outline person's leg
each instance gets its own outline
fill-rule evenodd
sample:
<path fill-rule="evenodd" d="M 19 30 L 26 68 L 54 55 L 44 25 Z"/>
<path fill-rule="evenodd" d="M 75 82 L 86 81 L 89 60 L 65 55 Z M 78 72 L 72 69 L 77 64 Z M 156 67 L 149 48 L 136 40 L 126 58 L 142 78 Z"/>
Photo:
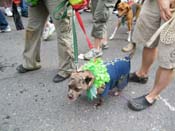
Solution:
<path fill-rule="evenodd" d="M 21 15 L 24 17 L 28 17 L 28 7 L 26 1 L 27 0 L 21 0 L 20 6 L 21 8 Z"/>
<path fill-rule="evenodd" d="M 95 15 L 96 9 L 98 5 L 98 2 L 101 0 L 93 0 L 92 3 L 92 13 L 93 21 L 95 21 L 95 19 L 96 19 L 94 15 Z M 93 42 L 94 46 L 93 44 L 94 48 L 95 48 L 99 50 L 100 50 L 100 46 L 99 46 L 102 41 L 101 37 L 100 39 L 98 38 L 94 38 L 94 44 Z"/>
<path fill-rule="evenodd" d="M 173 69 L 168 69 L 160 67 L 159 67 L 156 73 L 156 75 L 154 85 L 152 89 L 148 94 L 135 98 L 131 100 L 129 100 L 128 105 L 129 108 L 136 111 L 140 111 L 145 109 L 149 107 L 155 103 L 158 96 L 168 85 L 171 81 L 173 77 Z"/>
<path fill-rule="evenodd" d="M 135 26 L 132 38 L 133 39 L 133 43 L 140 44 L 138 43 L 146 44 L 143 46 L 145 46 L 142 53 L 142 60 L 140 69 L 135 72 L 130 74 L 130 82 L 135 82 L 145 84 L 148 80 L 148 75 L 150 68 L 156 57 L 157 51 L 158 39 L 155 40 L 151 47 L 146 47 L 147 40 L 148 42 L 152 36 L 157 30 L 160 27 L 161 23 L 160 13 L 159 8 L 156 1 L 153 1 L 149 0 L 145 2 L 143 6 Z"/>
<path fill-rule="evenodd" d="M 154 104 L 158 95 L 166 88 L 171 81 L 173 76 L 173 70 L 175 67 L 175 39 L 173 34 L 175 34 L 175 29 L 174 31 L 175 26 L 175 22 L 171 22 L 168 26 L 166 26 L 160 34 L 160 40 L 158 46 L 158 59 L 159 67 L 156 73 L 155 81 L 153 87 L 150 92 L 143 96 L 139 97 L 133 99 L 128 102 L 128 106 L 132 109 L 138 111 L 145 109 Z"/>
<path fill-rule="evenodd" d="M 108 49 L 107 38 L 107 30 L 104 35 L 104 37 L 100 42 L 98 38 L 96 39 L 94 39 L 94 48 L 97 48 L 99 51 L 99 43 L 98 45 L 99 42 L 102 43 L 102 48 L 106 49 L 107 47 Z M 100 0 L 92 0 L 91 3 L 92 17 L 94 21 L 94 16 L 96 8 L 97 8 L 98 2 Z"/>
<path fill-rule="evenodd" d="M 46 0 L 46 5 L 49 11 L 50 15 L 53 19 L 53 22 L 55 26 L 57 35 L 58 53 L 58 57 L 59 63 L 58 68 L 58 72 L 57 74 L 53 79 L 54 82 L 60 82 L 64 80 L 70 76 L 71 71 L 75 70 L 74 63 L 74 58 L 72 44 L 72 40 L 71 15 L 71 10 L 68 10 L 68 16 L 67 16 L 63 19 L 57 20 L 55 19 L 52 12 L 56 7 L 62 0 L 53 0 L 55 1 Z M 60 15 L 64 12 L 58 12 L 57 16 L 58 15 Z"/>
<path fill-rule="evenodd" d="M 143 50 L 142 54 L 142 58 L 141 67 L 136 72 L 132 73 L 130 73 L 130 77 L 129 81 L 131 82 L 135 82 L 145 84 L 148 80 L 148 74 L 150 70 L 151 66 L 156 58 L 157 54 L 157 48 L 150 48 L 144 47 Z"/>
<path fill-rule="evenodd" d="M 50 36 L 51 37 L 55 30 L 55 28 L 54 24 L 50 22 L 50 17 L 48 17 L 48 19 L 45 24 L 44 30 L 42 36 L 44 41 L 45 39 L 45 41 L 49 40 Z"/>
<path fill-rule="evenodd" d="M 140 69 L 136 72 L 137 76 L 142 77 L 147 77 L 151 66 L 153 63 L 157 55 L 157 48 L 149 48 L 145 47 L 143 48 L 142 57 L 142 61 Z"/>
<path fill-rule="evenodd" d="M 5 14 L 10 17 L 13 16 L 12 11 L 11 13 L 12 1 L 10 0 L 3 0 L 3 5 L 5 9 Z"/>
<path fill-rule="evenodd" d="M 4 15 L 3 16 L 3 12 L 0 10 L 0 30 L 3 30 L 7 28 L 8 24 L 8 23 Z"/>
<path fill-rule="evenodd" d="M 25 46 L 23 54 L 23 64 L 18 66 L 17 69 L 18 72 L 21 73 L 25 73 L 31 70 L 39 69 L 41 67 L 40 62 L 40 52 L 41 36 L 43 31 L 44 25 L 46 21 L 48 16 L 48 12 L 47 9 L 44 4 L 44 1 L 35 7 L 30 7 L 29 10 L 29 14 L 28 25 L 26 29 L 25 44 Z"/>
<path fill-rule="evenodd" d="M 7 1 L 6 0 L 2 0 L 3 6 L 5 8 L 9 7 L 8 6 Z"/>
<path fill-rule="evenodd" d="M 105 34 L 107 34 L 107 24 L 109 17 L 109 7 L 108 9 L 106 2 L 107 4 L 107 0 L 98 0 L 98 2 L 95 9 L 93 20 L 93 25 L 92 32 L 91 34 L 93 38 L 94 36 L 94 48 L 92 49 L 84 55 L 84 58 L 88 60 L 92 58 L 98 57 L 102 55 L 102 49 L 101 51 L 102 44 L 103 40 L 104 42 Z M 92 7 L 93 9 L 93 6 Z"/>
<path fill-rule="evenodd" d="M 7 0 L 7 4 L 9 8 L 10 7 L 12 6 L 12 0 Z"/>
<path fill-rule="evenodd" d="M 92 0 L 91 3 L 92 16 L 93 20 L 94 19 L 94 15 L 98 1 L 99 0 Z"/>
<path fill-rule="evenodd" d="M 106 37 L 107 31 L 106 33 L 107 27 L 107 22 L 109 18 L 109 9 L 110 8 L 106 7 L 106 3 L 107 1 L 98 0 L 98 2 L 96 6 L 93 19 L 94 19 L 94 21 L 92 31 L 92 36 L 93 36 L 95 40 L 94 41 L 94 46 L 95 48 L 100 50 L 103 39 Z"/>
<path fill-rule="evenodd" d="M 174 57 L 175 49 L 175 41 L 173 33 L 174 35 L 175 33 L 175 22 L 173 22 L 165 28 L 164 29 L 161 33 L 160 35 L 160 39 L 158 47 L 159 52 L 158 53 L 158 57 L 159 67 L 157 71 L 156 76 L 155 82 L 153 88 L 150 92 L 146 97 L 149 102 L 151 102 L 159 95 L 162 90 L 166 88 L 171 81 L 172 79 L 173 74 L 173 70 L 175 66 L 175 55 Z"/>
<path fill-rule="evenodd" d="M 171 81 L 173 77 L 173 69 L 167 69 L 160 67 L 159 67 L 156 73 L 156 76 L 154 85 L 152 89 L 146 97 L 147 100 L 151 103 L 156 99 L 161 92 L 162 91 L 166 88 Z"/>

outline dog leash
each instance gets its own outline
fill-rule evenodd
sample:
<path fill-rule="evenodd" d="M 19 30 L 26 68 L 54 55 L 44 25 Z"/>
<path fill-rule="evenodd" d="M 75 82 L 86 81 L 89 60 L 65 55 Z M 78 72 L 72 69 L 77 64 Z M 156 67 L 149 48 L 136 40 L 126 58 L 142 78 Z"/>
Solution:
<path fill-rule="evenodd" d="M 75 19 L 74 15 L 72 17 L 72 25 L 73 37 L 73 41 L 74 55 L 74 63 L 76 67 L 76 72 L 78 69 L 78 49 L 77 36 L 75 23 Z M 74 14 L 74 10 L 72 10 L 72 13 Z"/>
<path fill-rule="evenodd" d="M 87 5 L 87 0 L 65 0 L 63 1 L 54 9 L 53 14 L 54 18 L 57 20 L 64 19 L 67 15 L 67 11 L 69 6 L 71 5 L 72 7 L 72 25 L 73 41 L 74 57 L 74 63 L 76 67 L 76 70 L 78 70 L 78 48 L 77 35 L 75 21 L 75 15 L 81 28 L 86 38 L 86 40 L 88 44 L 88 46 L 90 49 L 93 48 L 93 47 L 90 40 L 87 35 L 82 19 L 78 11 L 79 10 L 83 8 Z M 63 8 L 64 10 L 64 11 L 62 15 L 57 15 Z"/>

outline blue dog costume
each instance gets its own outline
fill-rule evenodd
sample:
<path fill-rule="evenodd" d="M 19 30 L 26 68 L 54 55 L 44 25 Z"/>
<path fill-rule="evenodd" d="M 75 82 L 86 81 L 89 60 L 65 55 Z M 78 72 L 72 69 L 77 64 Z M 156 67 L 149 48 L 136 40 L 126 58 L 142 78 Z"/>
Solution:
<path fill-rule="evenodd" d="M 91 72 L 94 76 L 95 77 L 94 82 L 91 87 L 87 90 L 87 94 L 88 98 L 92 100 L 97 97 L 97 89 L 105 86 L 105 88 L 102 94 L 100 95 L 103 97 L 107 95 L 109 91 L 113 89 L 115 87 L 119 90 L 121 90 L 128 84 L 130 68 L 130 56 L 128 56 L 122 59 L 115 59 L 112 61 L 108 62 L 104 62 L 101 60 L 100 59 L 96 60 L 90 60 L 89 63 L 85 64 L 84 66 L 84 70 L 87 70 Z"/>
<path fill-rule="evenodd" d="M 122 90 L 128 83 L 130 70 L 130 56 L 129 56 L 122 59 L 116 59 L 110 62 L 105 63 L 106 67 L 107 67 L 107 71 L 110 77 L 110 81 L 109 82 L 105 84 L 105 88 L 102 94 L 100 95 L 103 97 L 107 95 L 109 91 L 116 87 L 118 90 Z"/>

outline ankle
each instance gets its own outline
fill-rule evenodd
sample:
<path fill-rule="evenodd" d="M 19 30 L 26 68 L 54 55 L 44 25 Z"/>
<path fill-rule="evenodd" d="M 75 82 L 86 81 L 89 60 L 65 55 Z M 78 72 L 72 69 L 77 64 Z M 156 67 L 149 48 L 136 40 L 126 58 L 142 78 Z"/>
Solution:
<path fill-rule="evenodd" d="M 139 77 L 145 77 L 143 78 L 148 77 L 148 74 L 144 72 L 139 71 L 135 73 L 137 74 L 136 75 Z"/>
<path fill-rule="evenodd" d="M 146 99 L 149 103 L 153 103 L 156 98 L 157 100 L 157 94 L 156 96 L 154 95 L 149 94 L 145 97 Z"/>
<path fill-rule="evenodd" d="M 103 50 L 99 47 L 94 47 L 95 50 L 99 52 Z"/>

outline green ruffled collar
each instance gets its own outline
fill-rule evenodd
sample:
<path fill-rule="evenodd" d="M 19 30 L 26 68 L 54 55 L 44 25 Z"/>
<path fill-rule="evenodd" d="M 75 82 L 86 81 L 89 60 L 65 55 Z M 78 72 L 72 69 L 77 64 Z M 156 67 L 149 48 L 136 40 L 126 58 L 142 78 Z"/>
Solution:
<path fill-rule="evenodd" d="M 99 58 L 95 59 L 92 59 L 87 63 L 83 66 L 83 70 L 87 70 L 91 72 L 94 75 L 95 79 L 93 85 L 88 89 L 86 93 L 88 98 L 88 99 L 92 100 L 97 97 L 97 89 L 105 85 L 105 83 L 109 82 L 110 81 L 110 77 L 107 71 L 107 69 L 103 62 L 103 60 Z"/>

